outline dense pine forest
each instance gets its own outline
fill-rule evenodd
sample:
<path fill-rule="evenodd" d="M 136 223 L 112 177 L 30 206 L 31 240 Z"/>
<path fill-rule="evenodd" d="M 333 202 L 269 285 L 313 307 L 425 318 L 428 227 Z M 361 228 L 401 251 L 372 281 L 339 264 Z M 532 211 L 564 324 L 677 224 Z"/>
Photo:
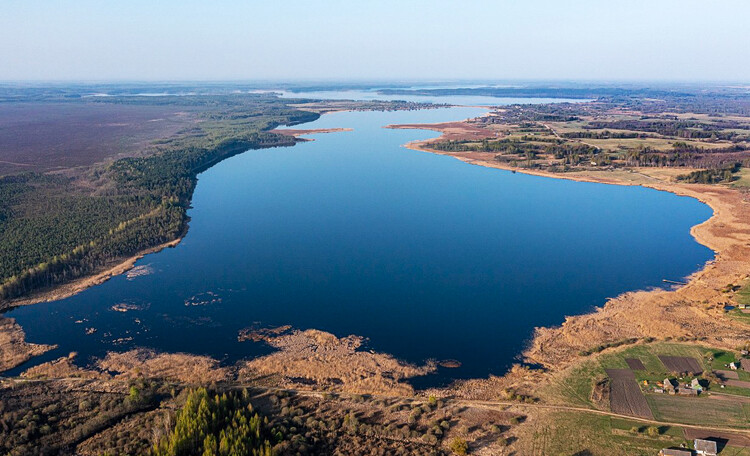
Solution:
<path fill-rule="evenodd" d="M 265 434 L 270 434 L 270 430 L 265 429 L 262 419 L 259 414 L 254 412 L 246 390 L 241 394 L 234 392 L 210 395 L 203 387 L 189 393 L 185 404 L 177 415 L 174 429 L 155 444 L 152 456 L 188 456 L 192 455 L 215 456 L 245 455 L 252 456 L 273 456 L 271 440 Z M 266 417 L 265 424 L 269 423 Z"/>

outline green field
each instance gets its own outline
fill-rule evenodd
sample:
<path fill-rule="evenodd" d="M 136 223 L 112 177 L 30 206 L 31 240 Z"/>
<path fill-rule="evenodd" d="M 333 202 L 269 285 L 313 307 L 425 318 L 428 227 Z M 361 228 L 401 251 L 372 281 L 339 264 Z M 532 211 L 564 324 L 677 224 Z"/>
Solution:
<path fill-rule="evenodd" d="M 735 295 L 735 299 L 738 304 L 750 305 L 750 282 L 748 282 L 737 291 Z M 744 170 L 740 173 L 750 179 L 750 175 L 750 171 Z M 748 182 L 748 186 L 750 186 L 750 180 Z"/>
<path fill-rule="evenodd" d="M 532 435 L 521 437 L 525 445 L 518 454 L 571 455 L 575 454 L 608 455 L 618 454 L 637 455 L 655 455 L 661 448 L 689 445 L 681 427 L 659 426 L 657 435 L 650 435 L 642 422 L 576 412 L 554 412 L 536 424 Z"/>
<path fill-rule="evenodd" d="M 699 425 L 720 426 L 746 428 L 750 419 L 750 405 L 728 400 L 721 400 L 709 397 L 701 397 L 697 398 L 689 397 L 672 396 L 664 394 L 647 394 L 646 398 L 656 419 L 660 421 Z"/>
<path fill-rule="evenodd" d="M 750 170 L 746 169 L 742 169 L 736 174 L 737 179 L 731 185 L 732 187 L 737 188 L 750 188 Z M 750 297 L 747 302 L 745 303 L 750 303 Z"/>

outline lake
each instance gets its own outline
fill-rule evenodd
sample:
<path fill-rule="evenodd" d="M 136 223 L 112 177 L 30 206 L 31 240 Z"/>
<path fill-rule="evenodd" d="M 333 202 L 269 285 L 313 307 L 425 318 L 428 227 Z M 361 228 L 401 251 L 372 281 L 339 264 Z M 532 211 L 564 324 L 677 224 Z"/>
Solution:
<path fill-rule="evenodd" d="M 77 351 L 81 363 L 110 351 L 142 347 L 210 355 L 227 363 L 271 352 L 264 343 L 237 342 L 238 330 L 252 325 L 323 329 L 339 336 L 357 334 L 368 338 L 367 347 L 417 364 L 429 358 L 460 360 L 461 368 L 442 369 L 414 383 L 437 386 L 453 379 L 502 374 L 517 358 L 537 326 L 560 325 L 566 315 L 586 313 L 624 291 L 662 286 L 662 279 L 678 280 L 701 268 L 714 253 L 691 238 L 689 228 L 711 217 L 711 209 L 693 199 L 644 188 L 576 182 L 518 174 L 470 165 L 449 157 L 404 149 L 405 142 L 438 136 L 432 131 L 383 129 L 386 124 L 453 121 L 483 114 L 483 109 L 458 107 L 406 112 L 350 112 L 330 114 L 297 128 L 351 127 L 354 131 L 314 135 L 315 140 L 287 148 L 255 150 L 227 159 L 201 174 L 193 199 L 189 233 L 176 248 L 149 255 L 137 263 L 146 274 L 128 277 L 123 275 L 64 300 L 19 308 L 7 313 L 22 325 L 30 342 L 56 344 L 60 347 L 10 373 Z M 122 313 L 111 308 L 119 304 L 130 310 Z"/>
<path fill-rule="evenodd" d="M 591 101 L 580 99 L 545 98 L 517 98 L 476 95 L 445 95 L 439 96 L 415 94 L 404 94 L 392 95 L 379 93 L 378 88 L 354 90 L 356 89 L 334 91 L 327 90 L 313 91 L 271 91 L 277 93 L 283 98 L 298 98 L 340 100 L 375 101 L 384 101 L 397 100 L 418 103 L 434 103 L 467 106 L 493 106 L 534 103 L 534 104 Z M 412 86 L 409 90 L 463 88 L 468 88 L 473 86 L 461 85 L 445 85 L 441 86 Z M 480 87 L 488 87 L 482 85 Z"/>

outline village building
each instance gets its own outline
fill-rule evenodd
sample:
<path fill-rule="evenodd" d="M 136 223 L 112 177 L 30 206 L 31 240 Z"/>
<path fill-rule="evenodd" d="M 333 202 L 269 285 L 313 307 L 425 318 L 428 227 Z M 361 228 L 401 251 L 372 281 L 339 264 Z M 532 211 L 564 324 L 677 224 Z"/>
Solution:
<path fill-rule="evenodd" d="M 692 380 L 691 384 L 691 388 L 699 392 L 701 392 L 703 391 L 703 387 L 702 387 L 698 378 L 696 378 Z"/>
<path fill-rule="evenodd" d="M 738 363 L 734 362 L 730 363 L 729 364 L 730 369 L 735 370 L 737 370 L 739 366 L 738 367 Z"/>
<path fill-rule="evenodd" d="M 716 456 L 718 452 L 717 445 L 715 441 L 700 439 L 695 439 L 694 442 L 695 451 L 698 456 Z"/>

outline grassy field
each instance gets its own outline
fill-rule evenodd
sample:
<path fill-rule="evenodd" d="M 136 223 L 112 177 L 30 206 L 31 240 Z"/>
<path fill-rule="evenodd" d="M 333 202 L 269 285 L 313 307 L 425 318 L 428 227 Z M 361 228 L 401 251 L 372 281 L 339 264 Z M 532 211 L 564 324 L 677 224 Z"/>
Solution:
<path fill-rule="evenodd" d="M 540 418 L 531 426 L 529 435 L 520 436 L 518 454 L 571 455 L 579 454 L 602 455 L 624 454 L 631 455 L 653 455 L 663 448 L 690 444 L 685 438 L 682 429 L 678 427 L 660 426 L 656 435 L 650 435 L 643 423 L 628 420 L 575 412 L 553 412 Z"/>
<path fill-rule="evenodd" d="M 655 455 L 661 448 L 678 447 L 692 448 L 692 441 L 685 438 L 685 430 L 679 426 L 649 426 L 637 421 L 575 412 L 549 412 L 535 418 L 516 443 L 517 454 L 552 455 L 580 455 L 607 456 L 615 454 L 638 455 Z M 721 451 L 721 456 L 750 456 L 750 448 L 727 446 Z"/>
<path fill-rule="evenodd" d="M 750 305 L 750 282 L 747 282 L 743 287 L 738 290 L 735 296 L 735 299 L 739 305 L 740 304 Z"/>
<path fill-rule="evenodd" d="M 655 418 L 662 421 L 699 425 L 720 426 L 746 428 L 750 419 L 750 404 L 706 397 L 697 398 L 673 396 L 662 394 L 647 394 L 646 396 Z"/>
<path fill-rule="evenodd" d="M 750 305 L 750 281 L 748 281 L 735 292 L 732 298 L 735 303 L 739 305 Z M 727 315 L 733 319 L 750 325 L 750 313 L 744 313 L 739 307 L 729 311 Z M 738 182 L 736 181 L 731 185 L 736 186 L 746 186 L 750 189 L 750 172 L 746 169 L 742 169 L 739 174 L 743 175 Z M 747 182 L 741 184 L 745 178 Z"/>

